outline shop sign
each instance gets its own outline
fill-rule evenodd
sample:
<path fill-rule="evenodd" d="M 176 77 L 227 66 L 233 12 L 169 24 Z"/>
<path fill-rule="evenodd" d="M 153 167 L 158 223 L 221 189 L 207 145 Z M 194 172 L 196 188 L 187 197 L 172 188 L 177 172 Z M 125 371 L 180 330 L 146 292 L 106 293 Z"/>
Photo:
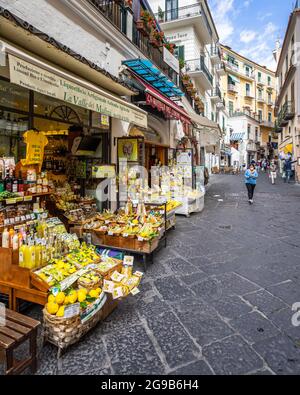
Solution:
<path fill-rule="evenodd" d="M 179 62 L 177 58 L 172 54 L 171 53 L 168 49 L 164 47 L 163 50 L 163 56 L 164 62 L 170 66 L 178 75 L 180 70 L 179 67 Z"/>
<path fill-rule="evenodd" d="M 86 88 L 61 77 L 46 70 L 9 54 L 10 82 L 59 100 L 115 118 L 147 128 L 147 115 L 115 100 L 110 99 L 101 94 Z"/>

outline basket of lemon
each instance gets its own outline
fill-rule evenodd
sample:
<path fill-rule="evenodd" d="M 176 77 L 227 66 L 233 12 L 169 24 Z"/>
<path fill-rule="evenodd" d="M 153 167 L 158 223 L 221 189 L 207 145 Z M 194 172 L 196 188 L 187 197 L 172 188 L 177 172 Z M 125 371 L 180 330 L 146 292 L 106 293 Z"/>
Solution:
<path fill-rule="evenodd" d="M 91 270 L 80 276 L 77 282 L 79 288 L 83 288 L 89 290 L 93 290 L 102 287 L 103 280 L 101 275 L 95 271 Z"/>
<path fill-rule="evenodd" d="M 48 298 L 48 302 L 43 310 L 44 324 L 44 339 L 58 347 L 60 351 L 77 342 L 83 336 L 103 318 L 103 306 L 105 305 L 107 298 L 101 288 L 94 289 L 89 291 L 83 288 L 76 290 L 72 289 L 67 292 L 60 292 L 55 296 L 51 294 Z"/>

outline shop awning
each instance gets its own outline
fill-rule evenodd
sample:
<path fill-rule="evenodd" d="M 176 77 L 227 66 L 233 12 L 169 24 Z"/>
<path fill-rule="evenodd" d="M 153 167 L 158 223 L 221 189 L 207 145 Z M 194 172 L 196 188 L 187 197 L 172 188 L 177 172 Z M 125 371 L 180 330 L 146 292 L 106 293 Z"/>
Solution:
<path fill-rule="evenodd" d="M 174 102 L 161 94 L 149 84 L 143 81 L 142 79 L 135 76 L 141 85 L 145 88 L 146 102 L 151 107 L 163 112 L 166 117 L 170 119 L 175 119 L 180 121 L 186 124 L 190 124 L 191 122 L 190 117 L 184 109 L 180 107 Z"/>
<path fill-rule="evenodd" d="M 245 133 L 234 133 L 230 136 L 230 140 L 233 141 L 243 140 Z"/>
<path fill-rule="evenodd" d="M 41 60 L 22 50 L 5 42 L 5 51 L 8 53 L 10 82 L 59 100 L 118 119 L 147 128 L 147 113 L 136 106 L 102 89 L 95 85 L 51 64 Z"/>
<path fill-rule="evenodd" d="M 285 154 L 292 153 L 293 153 L 293 144 L 287 144 L 284 148 L 284 152 Z"/>
<path fill-rule="evenodd" d="M 184 96 L 183 92 L 177 87 L 175 83 L 168 79 L 166 75 L 159 70 L 150 60 L 146 59 L 139 59 L 126 60 L 121 63 L 125 65 L 131 70 L 138 76 L 162 94 L 168 97 L 179 97 Z"/>
<path fill-rule="evenodd" d="M 240 83 L 240 79 L 235 76 L 231 74 L 229 74 L 229 76 L 233 82 L 238 83 Z"/>
<path fill-rule="evenodd" d="M 203 128 L 207 129 L 220 131 L 220 128 L 218 124 L 217 123 L 210 120 L 207 117 L 201 116 L 197 114 L 190 111 L 189 110 L 188 114 L 195 125 L 195 127 L 201 131 Z"/>

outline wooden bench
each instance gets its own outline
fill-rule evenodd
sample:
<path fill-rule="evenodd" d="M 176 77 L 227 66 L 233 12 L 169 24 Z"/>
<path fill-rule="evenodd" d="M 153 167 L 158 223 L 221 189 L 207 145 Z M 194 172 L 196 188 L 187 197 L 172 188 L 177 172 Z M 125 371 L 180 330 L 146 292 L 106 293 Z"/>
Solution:
<path fill-rule="evenodd" d="M 26 316 L 20 314 L 8 309 L 5 309 L 5 317 L 0 317 L 5 322 L 0 322 L 0 360 L 4 361 L 6 365 L 6 375 L 15 375 L 19 374 L 28 367 L 30 367 L 32 373 L 35 373 L 37 369 L 37 329 L 40 324 L 40 322 Z M 14 358 L 14 350 L 27 340 L 29 340 L 29 357 L 23 360 L 18 360 Z"/>

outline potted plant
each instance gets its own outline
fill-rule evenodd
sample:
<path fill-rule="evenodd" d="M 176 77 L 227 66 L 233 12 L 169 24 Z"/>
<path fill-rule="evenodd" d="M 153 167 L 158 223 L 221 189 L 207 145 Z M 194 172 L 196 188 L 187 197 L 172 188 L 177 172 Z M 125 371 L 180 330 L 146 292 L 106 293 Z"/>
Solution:
<path fill-rule="evenodd" d="M 189 85 L 190 81 L 190 76 L 188 74 L 184 74 L 182 77 L 182 81 L 185 86 Z"/>
<path fill-rule="evenodd" d="M 155 47 L 160 47 L 162 43 L 164 38 L 164 34 L 163 32 L 159 32 L 156 30 L 152 29 L 150 36 L 150 41 L 149 39 L 150 44 L 154 46 Z"/>
<path fill-rule="evenodd" d="M 170 43 L 168 42 L 164 44 L 165 48 L 169 50 L 171 54 L 174 54 L 174 50 L 176 46 L 174 43 Z"/>
<path fill-rule="evenodd" d="M 181 71 L 185 66 L 185 62 L 184 59 L 180 58 L 179 61 L 179 67 Z"/>
<path fill-rule="evenodd" d="M 194 97 L 196 96 L 197 91 L 194 87 L 191 91 L 191 96 Z"/>
<path fill-rule="evenodd" d="M 159 23 L 160 23 L 164 22 L 164 11 L 160 8 L 162 7 L 158 6 L 158 17 Z"/>
<path fill-rule="evenodd" d="M 191 92 L 194 87 L 192 82 L 189 82 L 188 86 L 187 84 L 186 87 L 187 91 L 190 92 Z"/>
<path fill-rule="evenodd" d="M 142 34 L 145 36 L 149 36 L 151 29 L 153 26 L 153 21 L 154 21 L 149 11 L 142 11 L 141 14 L 141 16 L 139 20 L 137 20 L 136 24 L 137 28 L 140 32 Z"/>

